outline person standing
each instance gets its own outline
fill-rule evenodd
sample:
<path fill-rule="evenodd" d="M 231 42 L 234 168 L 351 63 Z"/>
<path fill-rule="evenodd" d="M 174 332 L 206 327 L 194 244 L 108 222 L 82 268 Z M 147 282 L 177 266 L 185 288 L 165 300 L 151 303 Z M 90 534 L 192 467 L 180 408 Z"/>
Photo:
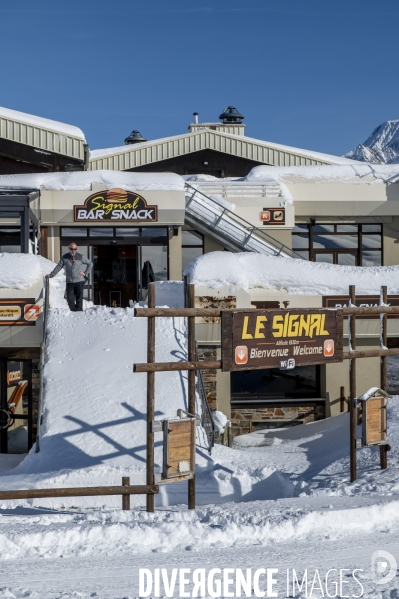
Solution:
<path fill-rule="evenodd" d="M 50 274 L 46 275 L 46 278 L 52 278 L 63 268 L 65 269 L 66 279 L 66 290 L 68 306 L 71 311 L 83 311 L 83 290 L 85 279 L 91 270 L 93 265 L 91 261 L 84 257 L 79 253 L 77 253 L 77 247 L 76 243 L 72 242 L 68 246 L 69 252 L 64 255 Z M 83 265 L 86 265 L 86 270 L 82 269 Z"/>

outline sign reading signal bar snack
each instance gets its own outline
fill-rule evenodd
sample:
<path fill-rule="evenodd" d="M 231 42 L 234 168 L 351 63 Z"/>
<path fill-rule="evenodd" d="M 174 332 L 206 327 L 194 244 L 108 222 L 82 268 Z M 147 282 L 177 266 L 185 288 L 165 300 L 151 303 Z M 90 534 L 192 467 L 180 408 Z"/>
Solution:
<path fill-rule="evenodd" d="M 95 221 L 99 222 L 108 221 L 157 221 L 158 217 L 157 212 L 157 206 L 153 205 L 148 205 L 146 201 L 141 195 L 118 188 L 115 188 L 91 194 L 86 200 L 83 206 L 74 206 L 74 221 Z"/>
<path fill-rule="evenodd" d="M 293 309 L 291 310 L 274 310 L 222 311 L 222 371 L 261 369 L 266 368 L 274 368 L 289 369 L 293 363 L 295 366 L 319 364 L 342 361 L 343 327 L 342 310 Z"/>

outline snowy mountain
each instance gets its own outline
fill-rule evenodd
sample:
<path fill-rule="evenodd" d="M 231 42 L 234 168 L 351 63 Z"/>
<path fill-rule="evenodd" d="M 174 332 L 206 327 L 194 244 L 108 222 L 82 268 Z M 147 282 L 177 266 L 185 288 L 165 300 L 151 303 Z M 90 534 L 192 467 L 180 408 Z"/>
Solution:
<path fill-rule="evenodd" d="M 345 155 L 345 157 L 374 164 L 395 164 L 399 163 L 399 120 L 387 121 L 378 126 L 364 143 L 357 146 L 351 151 Z"/>

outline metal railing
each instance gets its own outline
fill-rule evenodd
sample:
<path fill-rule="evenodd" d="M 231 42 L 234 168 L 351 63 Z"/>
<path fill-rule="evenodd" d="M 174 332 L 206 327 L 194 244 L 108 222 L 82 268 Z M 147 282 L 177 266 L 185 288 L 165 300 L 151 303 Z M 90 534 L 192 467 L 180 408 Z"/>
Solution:
<path fill-rule="evenodd" d="M 199 396 L 201 400 L 201 425 L 204 429 L 206 433 L 208 442 L 208 451 L 210 456 L 215 443 L 215 427 L 213 419 L 212 414 L 208 401 L 205 387 L 201 370 L 197 370 L 197 391 Z M 196 343 L 196 360 L 199 361 L 198 349 Z"/>
<path fill-rule="evenodd" d="M 263 228 L 254 226 L 243 218 L 237 215 L 231 210 L 190 184 L 186 183 L 186 210 L 185 219 L 187 223 L 203 233 L 214 235 L 227 248 L 233 251 L 246 251 L 302 259 L 302 256 L 266 232 Z"/>
<path fill-rule="evenodd" d="M 50 306 L 50 279 L 45 277 L 43 310 L 43 335 L 40 354 L 40 385 L 39 394 L 38 417 L 37 427 L 36 448 L 36 452 L 40 452 L 40 429 L 41 425 L 42 411 L 44 388 L 44 371 L 46 347 L 48 313 Z"/>

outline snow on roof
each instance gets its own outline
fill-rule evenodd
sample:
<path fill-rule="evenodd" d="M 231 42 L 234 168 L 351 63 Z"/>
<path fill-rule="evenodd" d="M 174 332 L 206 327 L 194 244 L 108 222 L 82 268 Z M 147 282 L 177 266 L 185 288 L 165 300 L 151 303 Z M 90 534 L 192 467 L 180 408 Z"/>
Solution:
<path fill-rule="evenodd" d="M 255 167 L 250 171 L 248 175 L 240 180 L 252 183 L 257 183 L 268 182 L 277 177 L 280 181 L 288 183 L 293 182 L 297 183 L 302 180 L 316 183 L 331 182 L 351 182 L 364 184 L 383 183 L 391 183 L 399 180 L 399 165 L 377 165 L 351 161 L 351 164 L 307 166 L 293 166 L 283 167 L 263 165 Z"/>
<path fill-rule="evenodd" d="M 292 154 L 297 154 L 309 159 L 319 161 L 335 164 L 358 164 L 354 160 L 347 158 L 289 146 L 284 145 L 245 136 L 241 136 L 220 131 L 207 130 L 214 134 L 261 146 L 267 146 L 268 148 Z M 131 144 L 110 148 L 91 150 L 90 157 L 90 161 L 92 161 L 114 155 L 130 152 L 142 148 L 161 143 L 177 141 L 181 139 L 193 136 L 200 136 L 208 129 L 203 130 L 162 138 L 152 140 L 136 144 Z"/>
<path fill-rule="evenodd" d="M 313 295 L 348 294 L 349 285 L 355 285 L 357 293 L 368 294 L 379 294 L 381 285 L 386 285 L 390 293 L 395 294 L 399 293 L 399 266 L 377 267 L 353 267 L 310 262 L 304 260 L 271 256 L 254 253 L 242 253 L 212 252 L 203 255 L 191 262 L 184 272 L 190 278 L 190 282 L 198 286 L 206 286 L 213 288 L 228 286 L 233 290 L 238 289 L 263 288 L 274 290 L 285 290 L 289 293 L 296 295 Z"/>
<path fill-rule="evenodd" d="M 103 185 L 107 190 L 118 186 L 128 191 L 147 190 L 159 190 L 180 191 L 184 190 L 184 180 L 178 175 L 171 173 L 138 173 L 104 170 L 80 172 L 43 173 L 10 175 L 0 176 L 0 189 L 24 189 L 61 190 L 90 190 L 93 183 Z"/>
<path fill-rule="evenodd" d="M 23 123 L 47 129 L 70 136 L 86 141 L 84 133 L 78 127 L 64 123 L 18 111 L 2 107 L 0 107 L 0 118 L 2 117 Z"/>
<path fill-rule="evenodd" d="M 27 289 L 41 277 L 45 274 L 49 273 L 54 268 L 54 264 L 50 261 L 42 257 L 31 254 L 7 253 L 0 253 L 0 288 L 17 289 Z"/>

